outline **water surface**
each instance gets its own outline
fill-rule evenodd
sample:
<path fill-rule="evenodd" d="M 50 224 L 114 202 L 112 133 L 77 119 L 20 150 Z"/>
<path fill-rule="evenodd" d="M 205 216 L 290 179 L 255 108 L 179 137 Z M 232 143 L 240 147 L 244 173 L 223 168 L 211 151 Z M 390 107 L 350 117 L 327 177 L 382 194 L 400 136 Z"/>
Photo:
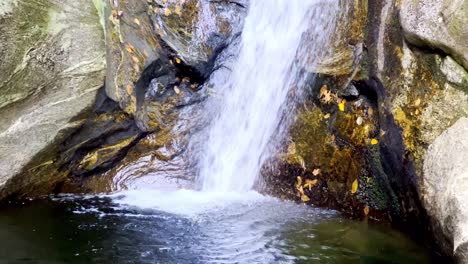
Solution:
<path fill-rule="evenodd" d="M 428 251 L 414 243 L 400 233 L 383 226 L 345 219 L 337 212 L 309 207 L 262 196 L 253 192 L 241 194 L 211 194 L 188 191 L 167 192 L 145 191 L 135 191 L 110 196 L 92 197 L 65 196 L 32 201 L 18 202 L 2 206 L 0 217 L 0 263 L 233 263 L 432 263 Z"/>

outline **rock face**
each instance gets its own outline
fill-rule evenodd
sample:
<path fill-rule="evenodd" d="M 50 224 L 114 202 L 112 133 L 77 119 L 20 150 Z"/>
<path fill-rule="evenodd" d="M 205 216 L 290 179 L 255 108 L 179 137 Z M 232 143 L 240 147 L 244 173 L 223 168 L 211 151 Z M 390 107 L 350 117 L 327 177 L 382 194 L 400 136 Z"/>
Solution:
<path fill-rule="evenodd" d="M 461 0 L 446 0 L 442 1 L 436 0 L 414 1 L 407 0 L 402 2 L 401 13 L 401 21 L 406 39 L 411 43 L 418 46 L 441 50 L 451 56 L 467 69 L 468 67 L 468 43 L 466 40 L 468 37 L 468 30 L 466 26 L 468 22 L 468 2 Z"/>
<path fill-rule="evenodd" d="M 84 122 L 78 115 L 94 105 L 94 99 L 99 88 L 103 85 L 105 65 L 105 49 L 102 29 L 96 9 L 91 1 L 52 1 L 48 0 L 28 1 L 6 0 L 0 6 L 0 58 L 0 113 L 2 117 L 0 123 L 0 190 L 4 187 L 14 175 L 18 174 L 34 157 L 47 146 L 58 141 Z M 58 179 L 38 176 L 34 179 L 28 181 L 38 185 L 53 185 Z M 24 186 L 17 184 L 8 189 L 8 194 Z"/>
<path fill-rule="evenodd" d="M 467 30 L 466 23 L 466 1 L 355 1 L 344 7 L 333 42 L 346 43 L 351 40 L 350 45 L 334 44 L 333 51 L 319 67 L 307 69 L 316 77 L 316 81 L 310 84 L 308 101 L 303 108 L 298 110 L 298 116 L 283 149 L 277 156 L 273 166 L 265 166 L 264 174 L 268 188 L 274 194 L 312 204 L 337 208 L 353 216 L 387 220 L 421 236 L 431 234 L 438 238 L 436 245 L 444 255 L 455 256 L 461 264 L 467 261 L 461 223 L 456 219 L 466 219 L 462 201 L 465 192 L 459 189 L 448 194 L 444 190 L 457 179 L 462 182 L 463 172 L 452 171 L 467 162 L 448 162 L 451 156 L 444 154 L 450 148 L 451 142 L 442 149 L 441 138 L 460 136 L 466 126 L 465 119 L 468 115 L 468 89 L 466 59 Z M 428 171 L 427 164 L 432 168 L 441 168 L 439 172 Z M 453 201 L 456 205 L 449 206 L 447 200 Z"/>
<path fill-rule="evenodd" d="M 437 234 L 438 240 L 442 242 L 446 252 L 452 252 L 460 263 L 464 263 L 468 257 L 468 162 L 468 118 L 462 118 L 438 137 L 428 148 L 424 161 L 424 172 L 423 187 L 424 189 L 423 200 L 426 209 L 431 216 L 434 229 L 443 231 Z"/>
<path fill-rule="evenodd" d="M 188 137 L 201 127 L 201 103 L 207 95 L 207 89 L 202 84 L 216 68 L 215 61 L 219 53 L 239 34 L 246 11 L 242 1 L 234 2 L 197 0 L 185 1 L 106 1 L 94 0 L 94 4 L 77 2 L 61 4 L 51 1 L 29 3 L 9 1 L 1 6 L 2 16 L 6 23 L 0 23 L 2 38 L 6 46 L 0 50 L 9 60 L 2 61 L 1 68 L 5 72 L 0 109 L 8 117 L 0 123 L 5 128 L 0 135 L 3 174 L 0 180 L 11 178 L 0 196 L 46 194 L 52 191 L 79 192 L 99 192 L 120 190 L 151 182 L 158 185 L 178 186 L 193 180 L 192 161 L 185 156 L 189 145 Z M 25 13 L 38 13 L 37 20 L 25 20 Z M 104 83 L 104 67 L 107 60 L 105 90 L 98 90 Z M 38 24 L 37 28 L 29 27 L 27 23 Z M 25 44 L 18 49 L 16 43 Z M 32 30 L 23 33 L 24 28 Z M 24 149 L 26 141 L 30 146 Z M 11 160 L 12 152 L 16 160 Z"/>

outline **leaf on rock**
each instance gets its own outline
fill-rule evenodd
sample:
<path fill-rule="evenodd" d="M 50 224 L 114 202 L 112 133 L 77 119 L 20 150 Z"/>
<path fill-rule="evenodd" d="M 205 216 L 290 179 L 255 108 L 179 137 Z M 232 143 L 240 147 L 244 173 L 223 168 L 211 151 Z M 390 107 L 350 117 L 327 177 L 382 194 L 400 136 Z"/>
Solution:
<path fill-rule="evenodd" d="M 332 102 L 334 98 L 334 96 L 330 90 L 329 91 L 327 85 L 323 85 L 320 90 L 320 98 L 324 103 L 328 104 Z"/>
<path fill-rule="evenodd" d="M 300 190 L 299 189 L 302 185 L 302 180 L 301 176 L 297 176 L 297 177 L 296 189 Z"/>
<path fill-rule="evenodd" d="M 340 103 L 338 104 L 339 110 L 343 112 L 345 111 L 345 107 L 346 101 L 345 99 L 342 99 Z"/>
<path fill-rule="evenodd" d="M 316 179 L 312 180 L 308 179 L 305 182 L 304 187 L 309 189 L 310 192 L 312 189 L 312 187 L 316 186 L 318 182 L 318 180 Z"/>
<path fill-rule="evenodd" d="M 321 172 L 321 170 L 317 168 L 318 169 L 314 169 L 312 172 L 313 175 L 316 176 L 320 174 Z"/>
<path fill-rule="evenodd" d="M 358 125 L 362 125 L 363 123 L 363 118 L 360 116 L 359 116 L 356 121 L 356 122 Z"/>
<path fill-rule="evenodd" d="M 175 13 L 179 16 L 183 15 L 182 14 L 182 9 L 180 5 L 176 5 L 175 9 Z"/>
<path fill-rule="evenodd" d="M 354 194 L 357 192 L 359 186 L 358 181 L 357 179 L 353 181 L 351 188 L 351 193 Z"/>
<path fill-rule="evenodd" d="M 368 206 L 365 206 L 363 210 L 366 217 L 368 215 L 370 210 Z"/>
<path fill-rule="evenodd" d="M 307 195 L 303 194 L 302 196 L 301 194 L 301 199 L 303 202 L 307 202 L 311 200 L 310 199 Z"/>

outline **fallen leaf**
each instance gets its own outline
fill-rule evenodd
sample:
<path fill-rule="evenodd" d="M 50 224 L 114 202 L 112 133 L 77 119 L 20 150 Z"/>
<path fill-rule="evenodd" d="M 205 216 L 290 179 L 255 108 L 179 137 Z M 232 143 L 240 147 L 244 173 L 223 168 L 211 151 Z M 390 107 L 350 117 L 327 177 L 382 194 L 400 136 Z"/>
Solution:
<path fill-rule="evenodd" d="M 126 90 L 129 95 L 131 95 L 133 91 L 133 85 L 129 84 L 126 86 Z"/>
<path fill-rule="evenodd" d="M 319 169 L 314 169 L 312 172 L 313 175 L 316 176 L 320 174 L 321 170 Z"/>
<path fill-rule="evenodd" d="M 134 23 L 138 25 L 139 26 L 140 26 L 140 22 L 136 17 L 134 20 Z"/>
<path fill-rule="evenodd" d="M 180 5 L 176 5 L 175 9 L 175 13 L 179 16 L 183 15 L 182 14 L 182 10 Z"/>
<path fill-rule="evenodd" d="M 301 194 L 301 199 L 303 202 L 307 202 L 311 200 L 310 199 L 307 195 L 303 194 L 302 196 Z"/>
<path fill-rule="evenodd" d="M 344 98 L 343 101 L 342 99 L 338 106 L 340 111 L 344 112 L 345 111 L 345 107 L 346 101 Z"/>
<path fill-rule="evenodd" d="M 175 58 L 175 62 L 178 64 L 182 63 L 180 62 L 182 61 L 178 58 Z"/>
<path fill-rule="evenodd" d="M 363 210 L 366 217 L 369 213 L 369 207 L 367 206 L 365 206 Z"/>
<path fill-rule="evenodd" d="M 135 48 L 130 44 L 126 44 L 126 50 L 130 53 L 134 53 L 135 52 Z"/>
<path fill-rule="evenodd" d="M 363 121 L 363 118 L 359 116 L 356 121 L 356 122 L 358 125 L 362 125 Z"/>
<path fill-rule="evenodd" d="M 302 180 L 301 176 L 297 176 L 297 180 L 296 189 L 298 189 L 299 191 L 299 189 L 302 185 Z"/>
<path fill-rule="evenodd" d="M 176 94 L 180 94 L 180 89 L 176 86 L 174 86 L 174 90 Z"/>
<path fill-rule="evenodd" d="M 351 193 L 354 194 L 357 192 L 359 185 L 358 187 L 359 183 L 358 185 L 358 180 L 356 180 L 358 179 L 354 180 L 351 187 L 352 187 L 351 189 Z"/>
<path fill-rule="evenodd" d="M 421 103 L 421 99 L 419 98 L 415 100 L 414 105 L 414 106 L 418 107 Z"/>
<path fill-rule="evenodd" d="M 320 90 L 320 98 L 323 102 L 328 104 L 332 102 L 333 100 L 333 95 L 331 91 L 329 91 L 327 85 L 323 85 Z"/>
<path fill-rule="evenodd" d="M 312 187 L 316 186 L 318 182 L 318 180 L 316 179 L 312 180 L 308 179 L 305 182 L 304 187 L 309 189 L 310 192 L 312 189 Z"/>
<path fill-rule="evenodd" d="M 135 56 L 132 56 L 132 58 L 133 62 L 138 63 L 141 61 Z"/>
<path fill-rule="evenodd" d="M 170 9 L 169 8 L 165 8 L 164 11 L 164 15 L 167 16 L 171 15 L 172 13 Z"/>
<path fill-rule="evenodd" d="M 380 142 L 376 139 L 375 138 L 371 139 L 371 145 L 376 145 Z"/>
<path fill-rule="evenodd" d="M 329 119 L 330 118 L 330 114 L 328 113 L 325 115 L 324 116 L 325 119 Z"/>

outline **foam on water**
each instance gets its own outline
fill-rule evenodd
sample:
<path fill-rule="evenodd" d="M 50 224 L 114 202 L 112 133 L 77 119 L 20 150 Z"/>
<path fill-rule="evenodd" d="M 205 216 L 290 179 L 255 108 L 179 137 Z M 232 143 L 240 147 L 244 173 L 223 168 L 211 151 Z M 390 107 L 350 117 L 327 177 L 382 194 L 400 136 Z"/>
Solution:
<path fill-rule="evenodd" d="M 264 196 L 256 192 L 252 191 L 243 193 L 233 192 L 203 192 L 183 189 L 175 191 L 163 191 L 150 189 L 144 190 L 136 190 L 126 191 L 107 196 L 113 198 L 114 202 L 123 206 L 158 210 L 180 215 L 191 217 L 206 213 L 220 211 L 224 210 L 234 204 L 241 204 L 246 206 L 250 206 L 260 202 L 275 201 L 276 199 Z"/>

